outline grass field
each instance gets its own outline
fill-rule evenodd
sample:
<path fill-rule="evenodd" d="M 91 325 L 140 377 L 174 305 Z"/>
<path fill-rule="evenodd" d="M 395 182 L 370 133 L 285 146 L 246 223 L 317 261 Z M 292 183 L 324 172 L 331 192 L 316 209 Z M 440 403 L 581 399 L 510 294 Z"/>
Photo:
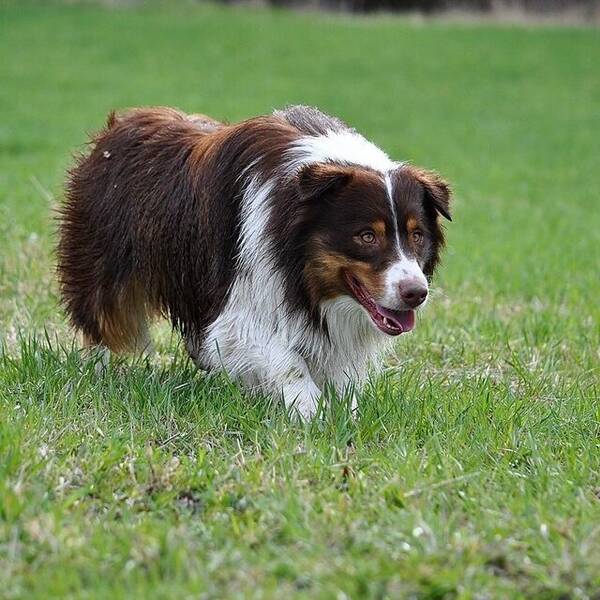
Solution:
<path fill-rule="evenodd" d="M 598 376 L 600 353 L 600 146 L 600 38 L 597 31 L 410 22 L 388 17 L 357 19 L 218 8 L 187 3 L 127 9 L 8 2 L 0 12 L 0 598 L 548 598 L 600 598 L 600 412 Z M 58 306 L 53 270 L 53 209 L 60 200 L 62 178 L 71 156 L 111 108 L 163 104 L 234 120 L 297 102 L 315 104 L 346 119 L 394 155 L 439 170 L 455 183 L 456 199 L 445 263 L 436 281 L 435 298 L 414 333 L 401 339 L 385 373 L 364 392 L 356 422 L 335 405 L 322 420 L 303 427 L 290 421 L 280 407 L 250 400 L 223 378 L 207 378 L 191 369 L 167 327 L 156 328 L 160 356 L 151 362 L 116 363 L 102 376 L 80 354 Z"/>

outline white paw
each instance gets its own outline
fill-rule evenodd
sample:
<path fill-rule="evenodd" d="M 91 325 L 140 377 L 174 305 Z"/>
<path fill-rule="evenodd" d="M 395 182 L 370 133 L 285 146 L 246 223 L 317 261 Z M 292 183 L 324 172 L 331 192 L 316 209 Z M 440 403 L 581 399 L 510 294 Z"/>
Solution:
<path fill-rule="evenodd" d="M 107 372 L 110 362 L 110 350 L 102 346 L 96 346 L 85 350 L 86 354 L 88 360 L 93 361 L 95 374 L 97 377 L 101 377 Z"/>
<path fill-rule="evenodd" d="M 308 421 L 312 419 L 315 415 L 317 411 L 318 405 L 318 401 L 310 399 L 310 400 L 303 399 L 301 402 L 299 398 L 292 405 L 292 410 L 296 412 L 299 417 L 303 420 Z"/>
<path fill-rule="evenodd" d="M 305 383 L 301 380 L 284 386 L 283 391 L 284 402 L 286 407 L 297 414 L 303 420 L 309 420 L 313 418 L 317 411 L 319 404 L 320 391 L 312 381 Z"/>

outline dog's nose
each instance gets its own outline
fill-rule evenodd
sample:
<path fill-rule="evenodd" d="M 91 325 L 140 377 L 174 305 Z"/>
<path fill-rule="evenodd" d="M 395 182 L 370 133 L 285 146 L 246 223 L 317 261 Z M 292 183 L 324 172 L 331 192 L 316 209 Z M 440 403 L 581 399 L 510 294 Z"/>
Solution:
<path fill-rule="evenodd" d="M 411 308 L 416 308 L 424 302 L 428 293 L 428 289 L 423 283 L 413 280 L 409 281 L 401 282 L 399 286 L 399 291 L 401 299 Z"/>

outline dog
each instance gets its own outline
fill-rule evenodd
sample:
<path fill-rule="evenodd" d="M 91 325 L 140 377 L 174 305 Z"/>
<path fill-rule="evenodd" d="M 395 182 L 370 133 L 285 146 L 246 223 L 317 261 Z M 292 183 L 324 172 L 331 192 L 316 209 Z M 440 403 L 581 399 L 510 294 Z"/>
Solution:
<path fill-rule="evenodd" d="M 339 119 L 307 106 L 292 106 L 234 124 L 226 124 L 203 115 L 188 115 L 170 108 L 136 108 L 120 114 L 110 113 L 105 128 L 91 139 L 91 151 L 79 156 L 67 179 L 64 203 L 59 217 L 58 274 L 63 303 L 74 327 L 83 333 L 85 346 L 102 346 L 116 352 L 143 351 L 149 347 L 148 322 L 155 315 L 167 316 L 181 335 L 192 359 L 203 370 L 223 370 L 253 391 L 277 395 L 306 419 L 315 416 L 323 390 L 330 385 L 340 393 L 359 389 L 391 340 L 415 327 L 415 312 L 426 303 L 430 281 L 445 243 L 441 217 L 450 220 L 450 186 L 437 174 L 406 163 L 392 161 L 386 153 Z"/>

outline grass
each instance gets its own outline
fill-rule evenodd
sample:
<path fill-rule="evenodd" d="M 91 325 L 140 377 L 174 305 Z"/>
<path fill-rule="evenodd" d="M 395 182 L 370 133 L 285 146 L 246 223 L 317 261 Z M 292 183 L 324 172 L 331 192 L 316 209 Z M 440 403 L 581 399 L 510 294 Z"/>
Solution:
<path fill-rule="evenodd" d="M 363 19 L 221 8 L 189 3 L 120 9 L 96 6 L 7 2 L 0 9 L 0 513 L 0 596 L 7 598 L 315 598 L 600 598 L 600 406 L 598 395 L 600 293 L 598 137 L 600 133 L 600 39 L 595 30 L 408 22 L 388 16 Z M 319 422 L 300 427 L 267 400 L 253 403 L 224 378 L 195 373 L 166 327 L 156 328 L 160 357 L 150 362 L 118 361 L 102 376 L 80 353 L 58 306 L 52 252 L 54 243 L 52 215 L 70 155 L 113 107 L 164 104 L 235 120 L 293 102 L 312 103 L 345 118 L 394 155 L 439 170 L 455 183 L 456 199 L 445 263 L 437 279 L 435 298 L 414 333 L 401 339 L 385 373 L 364 392 L 357 421 L 349 421 L 338 401 Z"/>

